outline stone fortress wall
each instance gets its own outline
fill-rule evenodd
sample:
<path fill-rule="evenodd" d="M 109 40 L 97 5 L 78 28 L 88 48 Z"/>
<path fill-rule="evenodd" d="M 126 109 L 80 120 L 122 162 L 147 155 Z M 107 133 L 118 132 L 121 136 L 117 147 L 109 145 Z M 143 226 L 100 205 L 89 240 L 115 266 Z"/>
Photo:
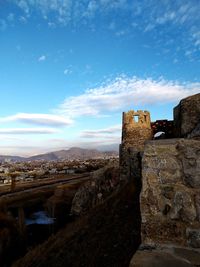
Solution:
<path fill-rule="evenodd" d="M 120 146 L 120 158 L 121 180 L 129 179 L 135 180 L 135 184 L 141 186 L 140 203 L 142 223 L 142 242 L 145 244 L 158 244 L 169 243 L 196 248 L 200 248 L 200 93 L 182 100 L 178 106 L 174 108 L 174 121 L 159 121 L 151 124 L 149 111 L 130 111 L 123 114 L 122 137 L 122 142 Z M 166 129 L 166 139 L 158 140 L 151 140 L 156 130 L 163 130 Z M 135 116 L 138 116 L 138 122 L 134 120 Z"/>

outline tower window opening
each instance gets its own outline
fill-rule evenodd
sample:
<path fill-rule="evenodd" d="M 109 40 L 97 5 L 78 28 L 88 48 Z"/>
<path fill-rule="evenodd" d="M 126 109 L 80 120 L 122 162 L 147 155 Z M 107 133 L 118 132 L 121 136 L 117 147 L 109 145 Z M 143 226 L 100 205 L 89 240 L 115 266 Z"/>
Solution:
<path fill-rule="evenodd" d="M 133 116 L 134 122 L 137 122 L 138 124 L 139 120 L 139 116 L 137 115 L 135 115 Z"/>

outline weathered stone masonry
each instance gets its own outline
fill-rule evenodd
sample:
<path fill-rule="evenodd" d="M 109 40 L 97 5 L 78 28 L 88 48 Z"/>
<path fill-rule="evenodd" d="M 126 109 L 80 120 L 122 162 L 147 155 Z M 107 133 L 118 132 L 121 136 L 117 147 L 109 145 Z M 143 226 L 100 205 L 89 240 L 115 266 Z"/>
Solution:
<path fill-rule="evenodd" d="M 179 104 L 174 109 L 174 131 L 175 137 L 191 138 L 200 139 L 200 93 L 195 95 L 194 95 L 181 100 Z"/>
<path fill-rule="evenodd" d="M 184 246 L 188 246 L 200 248 L 200 153 L 200 142 L 196 140 L 182 139 L 165 139 L 167 140 L 150 141 L 146 144 L 142 161 L 142 181 L 143 183 L 140 201 L 142 220 L 142 241 L 146 244 L 156 244 L 171 243 Z"/>
<path fill-rule="evenodd" d="M 141 173 L 138 168 L 140 164 L 141 159 L 140 151 L 144 151 L 144 144 L 146 140 L 152 139 L 152 133 L 150 117 L 150 112 L 146 111 L 139 110 L 136 112 L 132 110 L 127 113 L 123 112 L 122 125 L 122 139 L 120 147 L 120 180 L 129 180 L 133 178 L 136 183 L 140 179 L 141 181 Z"/>
<path fill-rule="evenodd" d="M 152 138 L 152 134 L 150 117 L 150 113 L 148 111 L 144 111 L 138 110 L 136 113 L 132 110 L 128 112 L 127 113 L 123 112 L 122 133 L 122 146 L 126 148 L 131 147 L 135 147 L 133 148 L 140 150 L 138 151 L 143 150 L 145 141 Z"/>
<path fill-rule="evenodd" d="M 200 93 L 182 100 L 178 106 L 174 108 L 174 121 L 158 121 L 152 124 L 150 120 L 150 115 L 148 111 L 131 111 L 123 113 L 122 134 L 122 142 L 120 148 L 120 156 L 121 180 L 132 179 L 136 185 L 141 185 L 138 181 L 142 179 L 142 189 L 140 196 L 140 204 L 142 220 L 142 242 L 146 244 L 157 244 L 170 243 L 197 248 L 200 248 Z M 166 137 L 176 137 L 176 139 L 154 140 L 151 141 L 153 135 L 158 128 L 160 131 L 163 126 L 167 128 L 167 133 Z M 133 119 L 137 116 L 138 120 Z"/>

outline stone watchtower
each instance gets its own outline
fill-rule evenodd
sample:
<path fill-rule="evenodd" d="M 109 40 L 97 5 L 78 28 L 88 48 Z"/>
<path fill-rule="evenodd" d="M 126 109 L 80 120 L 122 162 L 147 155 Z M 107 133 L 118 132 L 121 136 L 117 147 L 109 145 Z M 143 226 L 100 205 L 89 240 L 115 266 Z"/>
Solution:
<path fill-rule="evenodd" d="M 131 147 L 135 149 L 135 150 L 142 151 L 144 148 L 144 144 L 146 140 L 152 139 L 152 131 L 151 126 L 150 113 L 147 111 L 137 110 L 139 111 L 135 112 L 131 110 L 127 112 L 128 113 L 123 112 L 122 127 L 122 143 L 120 144 L 126 148 Z"/>
<path fill-rule="evenodd" d="M 140 177 L 140 172 L 139 174 L 140 166 L 139 168 L 140 160 L 138 159 L 140 152 L 144 151 L 144 145 L 146 140 L 152 139 L 152 131 L 151 126 L 150 113 L 147 111 L 138 110 L 137 112 L 131 110 L 127 112 L 128 113 L 123 112 L 122 125 L 122 139 L 120 147 L 120 172 L 121 180 L 125 180 L 130 178 L 134 172 L 134 178 Z"/>

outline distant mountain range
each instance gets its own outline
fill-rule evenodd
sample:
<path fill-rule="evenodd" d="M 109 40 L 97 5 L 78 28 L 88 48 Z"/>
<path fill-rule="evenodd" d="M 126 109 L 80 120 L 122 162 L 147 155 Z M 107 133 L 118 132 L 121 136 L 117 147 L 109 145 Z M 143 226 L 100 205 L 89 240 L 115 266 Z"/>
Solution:
<path fill-rule="evenodd" d="M 4 155 L 0 155 L 0 162 L 10 161 L 13 162 L 20 162 L 27 161 L 42 160 L 48 161 L 65 160 L 72 160 L 79 159 L 83 160 L 97 158 L 111 157 L 115 157 L 119 155 L 117 151 L 100 151 L 96 149 L 85 149 L 76 147 L 72 147 L 71 149 L 65 150 L 56 151 L 43 154 L 41 154 L 29 157 L 9 156 Z"/>

